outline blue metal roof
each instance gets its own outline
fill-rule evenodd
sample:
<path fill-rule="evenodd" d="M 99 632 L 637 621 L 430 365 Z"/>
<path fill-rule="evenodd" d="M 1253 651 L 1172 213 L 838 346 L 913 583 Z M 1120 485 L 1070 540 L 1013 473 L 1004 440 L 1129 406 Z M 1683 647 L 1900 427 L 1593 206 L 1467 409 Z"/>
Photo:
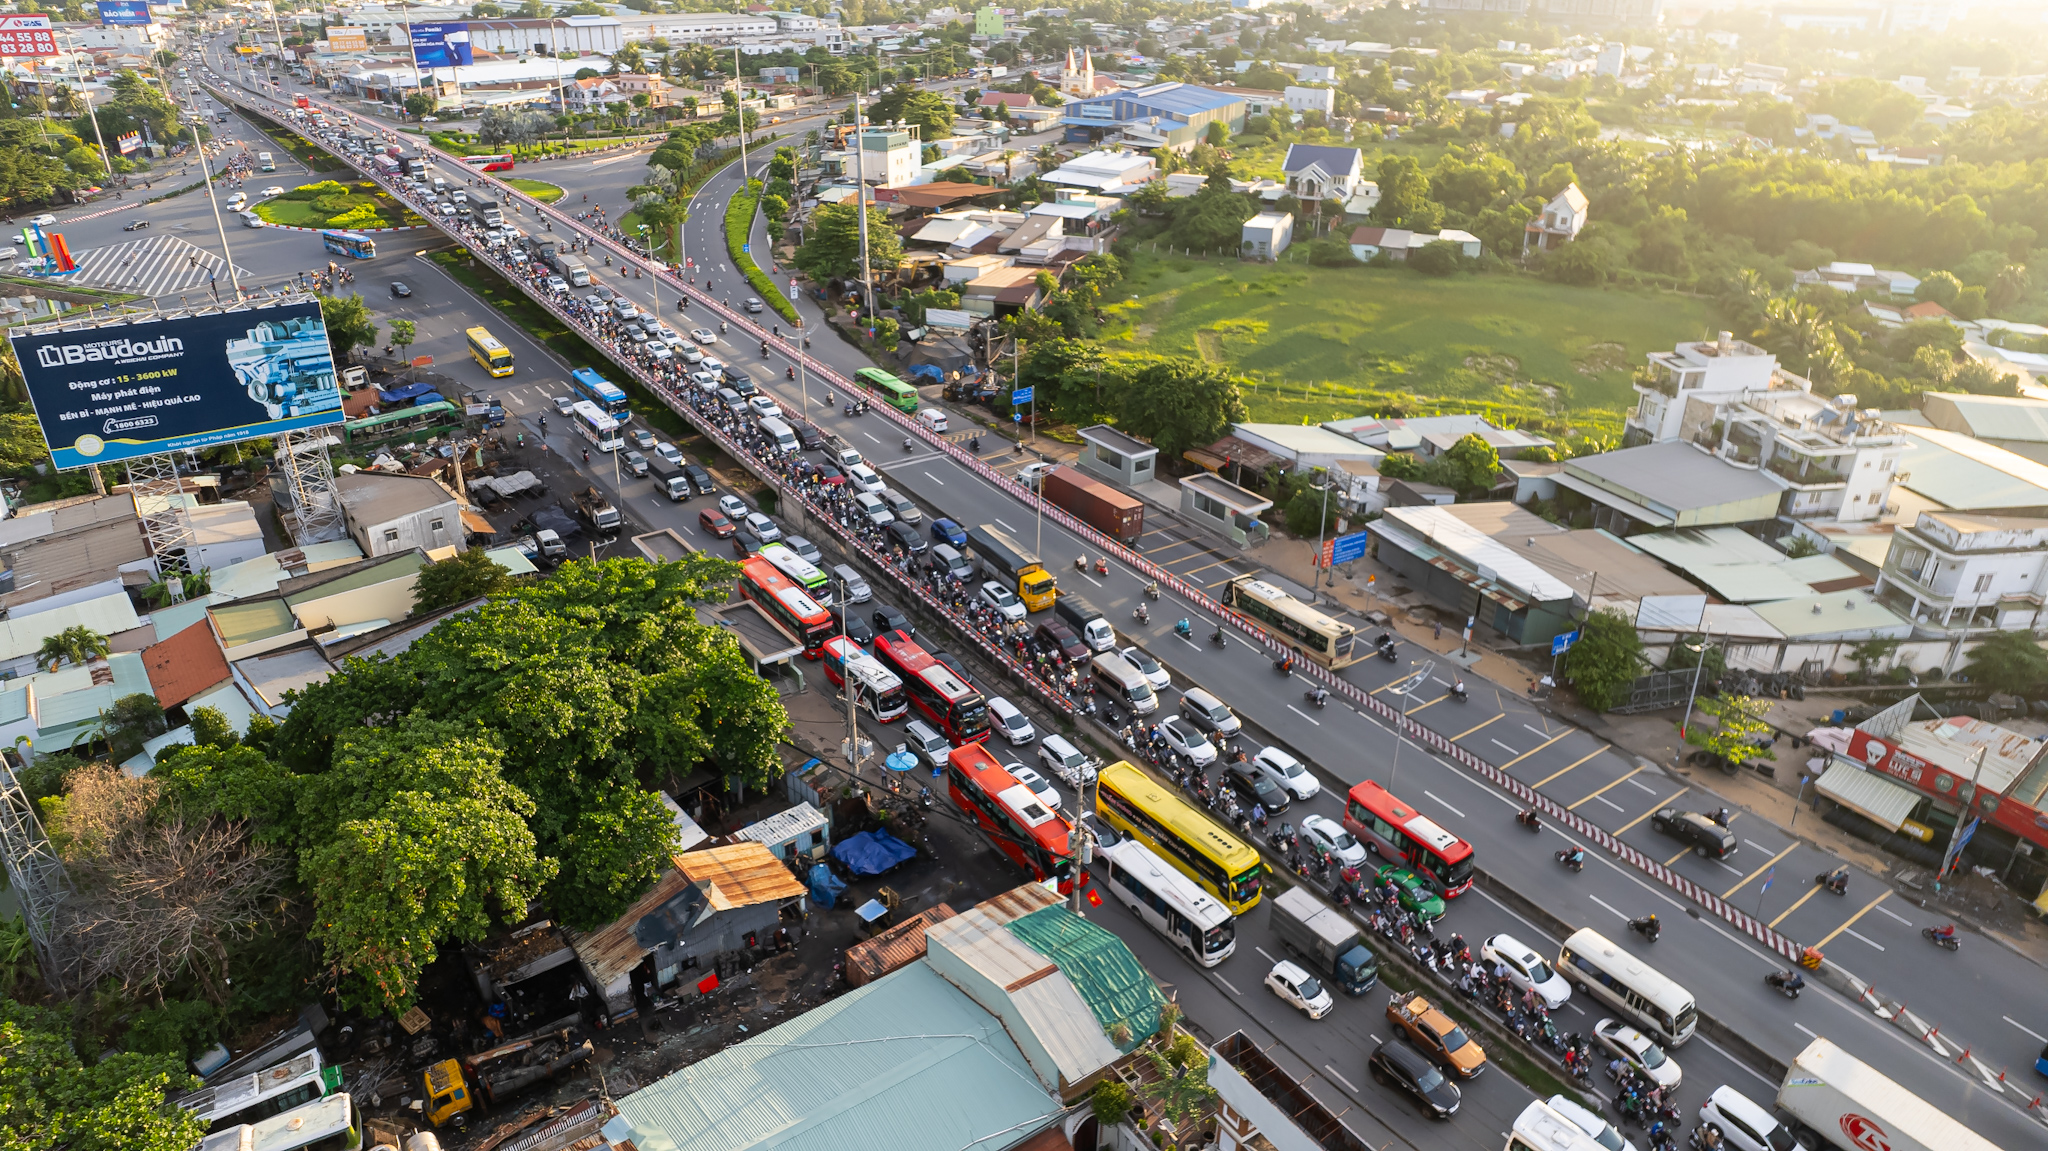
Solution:
<path fill-rule="evenodd" d="M 1107 95 L 1066 105 L 1062 122 L 1104 124 L 1103 118 L 1085 118 L 1078 112 L 1083 105 L 1107 105 L 1115 109 L 1114 120 L 1119 122 L 1141 119 L 1155 115 L 1184 120 L 1193 115 L 1245 105 L 1243 95 L 1177 82 L 1170 82 Z"/>
<path fill-rule="evenodd" d="M 1293 173 L 1313 163 L 1332 175 L 1344 175 L 1357 171 L 1362 163 L 1360 149 L 1295 143 L 1291 144 L 1283 164 L 1283 173 Z"/>

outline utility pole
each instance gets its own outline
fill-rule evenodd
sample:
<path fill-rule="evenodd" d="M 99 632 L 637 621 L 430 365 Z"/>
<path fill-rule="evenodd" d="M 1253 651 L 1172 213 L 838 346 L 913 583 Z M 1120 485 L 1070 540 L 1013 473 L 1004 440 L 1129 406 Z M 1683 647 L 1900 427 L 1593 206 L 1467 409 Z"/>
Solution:
<path fill-rule="evenodd" d="M 1085 814 L 1093 809 L 1093 805 L 1086 802 L 1085 783 L 1078 788 L 1082 816 L 1074 820 L 1070 841 L 1074 863 L 1071 878 L 1070 909 L 1077 915 L 1085 915 L 1083 908 L 1083 892 L 1089 867 L 1092 863 L 1095 840 L 1091 821 Z"/>
<path fill-rule="evenodd" d="M 861 272 L 865 295 L 864 304 L 866 318 L 872 325 L 874 310 L 874 292 L 869 250 L 868 191 L 865 181 L 864 162 L 863 119 L 860 90 L 856 89 L 853 98 L 854 120 L 852 124 L 855 143 L 856 173 L 856 199 L 859 233 Z"/>
<path fill-rule="evenodd" d="M 1697 691 L 1704 665 L 1705 655 L 1710 639 L 1710 634 L 1703 631 L 1700 643 L 1697 649 L 1698 660 L 1685 711 L 1682 717 L 1679 730 L 1682 741 L 1686 738 L 1689 724 L 1697 695 Z"/>
<path fill-rule="evenodd" d="M 1959 808 L 1950 840 L 1943 857 L 1942 865 L 1935 878 L 1936 893 L 1941 892 L 1941 881 L 1955 861 L 1963 845 L 1967 825 L 1975 822 L 1972 813 L 1975 807 L 1975 795 L 1976 787 L 1988 749 L 1988 745 L 1979 748 L 1968 784 L 1957 791 Z"/>

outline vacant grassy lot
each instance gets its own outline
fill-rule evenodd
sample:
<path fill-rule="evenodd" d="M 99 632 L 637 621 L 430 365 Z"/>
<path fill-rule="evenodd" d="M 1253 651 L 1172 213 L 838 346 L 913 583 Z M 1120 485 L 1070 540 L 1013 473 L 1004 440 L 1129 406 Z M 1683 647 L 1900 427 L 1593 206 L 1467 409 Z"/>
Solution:
<path fill-rule="evenodd" d="M 1401 269 L 1321 268 L 1300 264 L 1259 265 L 1143 256 L 1136 261 L 1102 338 L 1113 349 L 1195 356 L 1245 374 L 1258 382 L 1248 399 L 1254 420 L 1291 423 L 1328 420 L 1398 406 L 1415 415 L 1435 411 L 1485 411 L 1513 421 L 1540 419 L 1589 431 L 1617 431 L 1622 412 L 1635 401 L 1628 381 L 1646 352 L 1707 334 L 1712 322 L 1706 302 L 1676 295 L 1574 288 L 1509 274 L 1459 275 L 1437 280 Z"/>
<path fill-rule="evenodd" d="M 525 178 L 508 178 L 503 181 L 508 185 L 544 203 L 553 203 L 561 199 L 565 193 L 563 189 L 556 185 L 542 181 Z"/>

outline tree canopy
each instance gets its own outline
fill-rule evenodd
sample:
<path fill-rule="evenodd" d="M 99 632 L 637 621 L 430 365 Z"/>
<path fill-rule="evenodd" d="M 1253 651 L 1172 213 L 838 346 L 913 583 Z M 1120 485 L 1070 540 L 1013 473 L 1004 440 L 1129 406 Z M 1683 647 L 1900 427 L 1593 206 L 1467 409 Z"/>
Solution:
<path fill-rule="evenodd" d="M 183 1055 L 118 1053 L 86 1066 L 75 1051 L 69 1020 L 58 1011 L 0 999 L 0 1146 L 15 1148 L 64 1148 L 68 1151 L 191 1151 L 205 1134 L 206 1124 L 194 1113 L 166 1102 L 166 1094 L 198 1087 L 198 1081 L 183 1070 Z"/>

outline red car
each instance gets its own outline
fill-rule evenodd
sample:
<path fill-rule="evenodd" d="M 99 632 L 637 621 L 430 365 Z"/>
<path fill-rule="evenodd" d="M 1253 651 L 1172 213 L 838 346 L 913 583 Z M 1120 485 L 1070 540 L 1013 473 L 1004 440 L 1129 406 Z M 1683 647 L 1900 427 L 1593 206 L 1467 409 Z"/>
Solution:
<path fill-rule="evenodd" d="M 699 519 L 700 526 L 716 538 L 723 539 L 732 537 L 736 531 L 735 525 L 722 513 L 715 509 L 708 508 L 700 512 Z"/>
<path fill-rule="evenodd" d="M 819 462 L 814 465 L 821 483 L 828 486 L 844 485 L 847 481 L 847 476 L 833 463 Z"/>

